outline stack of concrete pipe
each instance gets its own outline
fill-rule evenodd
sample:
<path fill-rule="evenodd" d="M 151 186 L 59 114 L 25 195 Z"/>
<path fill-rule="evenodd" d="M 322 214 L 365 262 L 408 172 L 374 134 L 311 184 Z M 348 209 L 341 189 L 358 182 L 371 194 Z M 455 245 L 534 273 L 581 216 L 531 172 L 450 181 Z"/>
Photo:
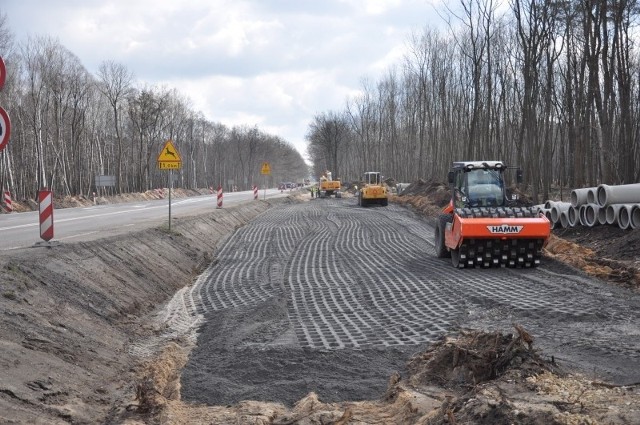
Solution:
<path fill-rule="evenodd" d="M 608 185 L 602 184 L 596 187 L 574 189 L 571 193 L 571 202 L 562 202 L 548 201 L 542 206 L 537 206 L 540 212 L 543 212 L 552 223 L 553 228 L 560 228 L 573 227 L 579 225 L 590 227 L 607 224 L 612 225 L 616 224 L 622 229 L 631 229 L 640 228 L 640 183 L 636 184 L 618 185 Z"/>
<path fill-rule="evenodd" d="M 599 185 L 597 189 L 597 201 L 600 208 L 605 209 L 605 220 L 607 224 L 616 224 L 623 229 L 631 229 L 640 228 L 640 183 L 632 184 L 610 186 L 603 184 Z"/>

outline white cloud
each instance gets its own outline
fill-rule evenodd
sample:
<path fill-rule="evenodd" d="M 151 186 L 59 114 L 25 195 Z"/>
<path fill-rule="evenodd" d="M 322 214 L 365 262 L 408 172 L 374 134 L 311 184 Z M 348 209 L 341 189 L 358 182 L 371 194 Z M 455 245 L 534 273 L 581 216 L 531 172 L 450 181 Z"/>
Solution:
<path fill-rule="evenodd" d="M 90 72 L 95 73 L 103 60 L 112 60 L 125 64 L 143 84 L 162 85 L 174 88 L 192 100 L 194 108 L 201 111 L 211 120 L 229 125 L 255 125 L 280 136 L 304 152 L 306 131 L 315 114 L 331 110 L 340 111 L 344 107 L 346 97 L 360 92 L 362 78 L 377 79 L 390 66 L 401 61 L 405 43 L 411 33 L 438 18 L 431 4 L 424 0 L 277 0 L 192 0 L 185 2 L 170 0 L 70 0 L 55 2 L 44 2 L 37 0 L 5 0 L 1 11 L 7 13 L 8 23 L 19 41 L 29 35 L 47 35 L 60 40 L 61 44 L 77 55 Z"/>

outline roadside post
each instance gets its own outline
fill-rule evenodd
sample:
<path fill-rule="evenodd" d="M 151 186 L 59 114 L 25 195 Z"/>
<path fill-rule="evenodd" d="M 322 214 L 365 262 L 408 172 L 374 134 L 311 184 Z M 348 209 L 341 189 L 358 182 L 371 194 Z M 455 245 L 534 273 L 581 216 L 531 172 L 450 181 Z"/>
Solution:
<path fill-rule="evenodd" d="M 217 189 L 217 208 L 222 208 L 223 204 L 223 190 L 222 185 L 219 185 Z"/>
<path fill-rule="evenodd" d="M 266 189 L 267 183 L 266 185 L 267 180 L 267 176 L 271 174 L 271 170 L 269 162 L 263 162 L 262 165 L 261 170 L 261 174 L 266 177 L 264 177 L 264 185 L 263 200 L 266 200 Z"/>
<path fill-rule="evenodd" d="M 258 187 L 259 186 L 255 185 L 253 187 L 254 196 L 254 200 L 258 200 Z"/>
<path fill-rule="evenodd" d="M 40 238 L 48 242 L 53 238 L 54 234 L 53 212 L 52 191 L 44 189 L 42 189 L 38 192 L 39 210 Z"/>
<path fill-rule="evenodd" d="M 9 191 L 5 191 L 4 194 L 4 201 L 5 207 L 7 212 L 10 213 L 13 211 L 11 194 Z"/>
<path fill-rule="evenodd" d="M 157 158 L 158 169 L 163 170 L 169 170 L 168 199 L 168 216 L 169 222 L 168 226 L 170 232 L 171 230 L 171 197 L 173 185 L 173 170 L 177 170 L 181 169 L 182 165 L 180 154 L 173 144 L 171 138 L 165 142 L 165 144 Z"/>

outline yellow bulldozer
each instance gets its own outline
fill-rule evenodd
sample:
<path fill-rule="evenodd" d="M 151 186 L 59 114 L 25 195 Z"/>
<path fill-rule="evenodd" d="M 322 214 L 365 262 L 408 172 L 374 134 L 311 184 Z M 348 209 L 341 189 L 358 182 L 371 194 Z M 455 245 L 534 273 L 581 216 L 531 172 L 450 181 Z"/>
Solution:
<path fill-rule="evenodd" d="M 382 177 L 380 172 L 364 172 L 364 185 L 360 190 L 358 195 L 359 205 L 363 207 L 366 207 L 373 204 L 378 204 L 384 206 L 388 206 L 388 188 L 382 181 Z"/>

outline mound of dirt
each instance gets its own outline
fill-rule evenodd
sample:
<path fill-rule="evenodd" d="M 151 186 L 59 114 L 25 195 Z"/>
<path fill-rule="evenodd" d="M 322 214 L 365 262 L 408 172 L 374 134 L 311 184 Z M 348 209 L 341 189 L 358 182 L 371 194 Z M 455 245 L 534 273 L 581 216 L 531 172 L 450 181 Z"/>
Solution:
<path fill-rule="evenodd" d="M 515 325 L 516 335 L 506 335 L 496 332 L 491 333 L 472 331 L 462 331 L 459 336 L 446 338 L 442 341 L 433 345 L 425 352 L 413 357 L 408 366 L 411 376 L 410 381 L 412 385 L 418 386 L 425 383 L 438 383 L 449 389 L 459 389 L 466 390 L 480 384 L 503 376 L 507 370 L 515 366 L 531 375 L 554 370 L 551 364 L 542 359 L 539 355 L 532 350 L 533 338 L 526 330 L 519 325 Z"/>
<path fill-rule="evenodd" d="M 206 423 L 219 424 L 237 423 L 282 425 L 287 424 L 319 425 L 324 424 L 380 423 L 433 425 L 440 424 L 510 424 L 514 423 L 541 424 L 638 423 L 640 412 L 627 407 L 640 402 L 640 391 L 633 387 L 614 387 L 573 376 L 566 376 L 553 361 L 544 358 L 533 346 L 534 337 L 518 324 L 513 334 L 467 330 L 447 337 L 412 358 L 408 365 L 409 375 L 404 378 L 397 373 L 390 376 L 386 393 L 378 400 L 328 403 L 321 401 L 313 391 L 289 408 L 279 403 L 248 401 L 226 406 L 189 405 L 177 398 L 175 367 L 185 362 L 185 350 L 171 345 L 151 363 L 146 366 L 138 384 L 139 409 L 131 411 L 123 423 L 134 424 L 154 422 L 176 424 Z"/>

